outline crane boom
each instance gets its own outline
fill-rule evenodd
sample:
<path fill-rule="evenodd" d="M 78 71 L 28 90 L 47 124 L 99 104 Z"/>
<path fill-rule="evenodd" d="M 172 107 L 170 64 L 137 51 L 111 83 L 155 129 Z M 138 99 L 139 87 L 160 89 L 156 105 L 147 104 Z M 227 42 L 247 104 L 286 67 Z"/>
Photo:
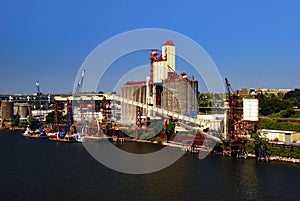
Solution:
<path fill-rule="evenodd" d="M 79 95 L 78 94 L 82 88 L 83 84 L 83 82 L 85 75 L 85 69 L 84 69 L 81 74 L 81 76 L 78 82 L 77 86 L 75 90 L 75 95 Z"/>
<path fill-rule="evenodd" d="M 229 100 L 231 96 L 231 93 L 232 89 L 230 84 L 227 78 L 225 78 L 226 85 L 227 89 L 228 99 Z"/>
<path fill-rule="evenodd" d="M 68 102 L 68 112 L 69 110 L 68 115 L 69 113 L 68 118 L 63 132 L 59 132 L 57 135 L 58 138 L 64 138 L 68 132 L 69 132 L 70 128 L 74 122 L 73 115 L 73 111 L 71 106 L 69 102 L 69 99 Z M 81 76 L 76 87 L 74 95 L 79 95 L 79 93 L 83 85 L 83 81 L 85 76 L 85 69 L 81 72 Z"/>

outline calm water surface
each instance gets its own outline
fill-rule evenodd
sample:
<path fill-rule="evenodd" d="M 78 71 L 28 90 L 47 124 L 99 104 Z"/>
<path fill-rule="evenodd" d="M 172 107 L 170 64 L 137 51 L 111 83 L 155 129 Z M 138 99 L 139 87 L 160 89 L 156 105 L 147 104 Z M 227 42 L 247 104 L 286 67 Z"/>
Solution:
<path fill-rule="evenodd" d="M 134 200 L 142 201 L 153 200 L 159 201 L 168 200 L 176 201 L 191 200 L 300 200 L 300 165 L 277 162 L 264 163 L 253 160 L 239 160 L 218 156 L 211 155 L 202 160 L 197 159 L 197 155 L 186 154 L 179 161 L 167 168 L 158 172 L 144 175 L 132 175 L 115 172 L 98 163 L 87 152 L 82 144 L 70 144 L 53 142 L 46 139 L 30 139 L 22 137 L 19 132 L 0 131 L 0 151 L 1 155 L 0 170 L 0 200 L 23 200 L 27 201 L 42 200 Z M 143 152 L 159 149 L 159 146 L 146 144 L 124 143 L 121 147 L 132 151 L 139 150 Z"/>

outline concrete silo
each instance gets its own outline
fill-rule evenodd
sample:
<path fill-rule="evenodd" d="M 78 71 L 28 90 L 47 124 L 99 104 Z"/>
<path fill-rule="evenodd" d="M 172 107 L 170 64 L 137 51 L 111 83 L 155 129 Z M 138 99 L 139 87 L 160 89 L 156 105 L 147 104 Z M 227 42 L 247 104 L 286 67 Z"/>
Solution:
<path fill-rule="evenodd" d="M 10 101 L 2 101 L 1 105 L 2 115 L 2 119 L 5 120 L 11 120 L 13 119 L 14 109 L 14 103 Z"/>

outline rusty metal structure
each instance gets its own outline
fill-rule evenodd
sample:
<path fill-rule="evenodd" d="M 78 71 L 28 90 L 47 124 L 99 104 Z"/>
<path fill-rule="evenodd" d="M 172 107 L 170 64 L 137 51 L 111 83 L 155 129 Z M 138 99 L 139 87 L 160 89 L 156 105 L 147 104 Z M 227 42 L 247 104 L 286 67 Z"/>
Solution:
<path fill-rule="evenodd" d="M 230 154 L 240 156 L 245 154 L 245 144 L 252 134 L 257 132 L 258 118 L 249 119 L 249 118 L 245 112 L 245 107 L 248 106 L 243 103 L 249 99 L 244 99 L 240 96 L 238 94 L 234 93 L 229 82 L 226 77 L 225 80 L 227 91 L 227 96 L 225 106 L 226 111 L 225 120 L 226 121 L 225 125 L 228 125 L 224 129 L 224 133 L 226 133 L 225 140 L 230 146 Z M 249 101 L 255 102 L 256 99 L 252 99 Z M 258 107 L 257 112 L 258 114 Z"/>

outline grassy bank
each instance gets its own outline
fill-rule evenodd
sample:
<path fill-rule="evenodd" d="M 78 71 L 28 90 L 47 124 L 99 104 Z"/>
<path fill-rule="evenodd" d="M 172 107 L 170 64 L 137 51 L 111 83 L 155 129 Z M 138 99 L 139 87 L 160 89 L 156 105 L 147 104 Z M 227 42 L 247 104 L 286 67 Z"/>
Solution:
<path fill-rule="evenodd" d="M 290 130 L 298 132 L 300 132 L 300 123 L 284 121 L 280 119 L 262 118 L 261 117 L 262 128 L 272 129 L 277 130 Z"/>

